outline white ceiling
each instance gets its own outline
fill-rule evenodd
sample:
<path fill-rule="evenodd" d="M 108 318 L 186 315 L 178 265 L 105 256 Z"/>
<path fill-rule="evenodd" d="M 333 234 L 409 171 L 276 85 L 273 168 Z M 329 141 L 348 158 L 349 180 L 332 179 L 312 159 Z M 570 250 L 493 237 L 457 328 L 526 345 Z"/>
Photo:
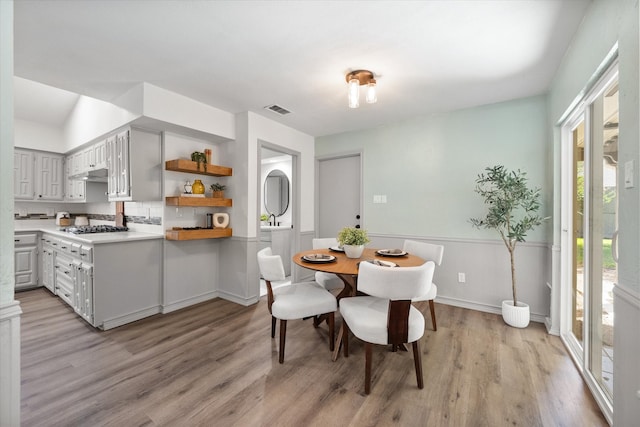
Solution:
<path fill-rule="evenodd" d="M 144 81 L 233 113 L 252 111 L 314 136 L 374 127 L 417 116 L 509 100 L 546 92 L 553 76 L 591 0 L 405 1 L 181 1 L 137 0 L 117 1 L 15 0 L 15 76 L 108 101 Z M 347 108 L 345 73 L 362 68 L 375 72 L 378 82 L 378 104 L 365 104 L 354 110 Z M 16 117 L 29 112 L 25 93 L 16 87 Z M 262 108 L 274 103 L 293 112 L 283 117 Z"/>

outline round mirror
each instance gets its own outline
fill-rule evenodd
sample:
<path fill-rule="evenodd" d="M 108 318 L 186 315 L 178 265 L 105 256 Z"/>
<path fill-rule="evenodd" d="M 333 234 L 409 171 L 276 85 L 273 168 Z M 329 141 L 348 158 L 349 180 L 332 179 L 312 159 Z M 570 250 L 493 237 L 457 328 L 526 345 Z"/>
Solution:
<path fill-rule="evenodd" d="M 270 215 L 280 216 L 284 214 L 288 208 L 289 202 L 289 180 L 285 173 L 281 170 L 275 169 L 270 172 L 265 179 L 264 188 L 264 198 L 266 211 Z"/>

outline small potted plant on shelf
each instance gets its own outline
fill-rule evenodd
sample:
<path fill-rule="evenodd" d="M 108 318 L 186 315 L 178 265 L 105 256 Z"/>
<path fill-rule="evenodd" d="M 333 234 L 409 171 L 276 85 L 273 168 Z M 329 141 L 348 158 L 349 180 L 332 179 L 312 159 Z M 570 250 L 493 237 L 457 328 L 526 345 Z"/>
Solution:
<path fill-rule="evenodd" d="M 366 230 L 354 227 L 344 227 L 338 234 L 337 239 L 340 245 L 344 248 L 346 256 L 350 258 L 359 258 L 362 254 L 365 244 L 370 242 Z"/>
<path fill-rule="evenodd" d="M 204 152 L 194 151 L 191 155 L 191 160 L 197 162 L 197 169 L 200 170 L 200 165 L 203 164 L 204 166 L 204 170 L 206 173 L 207 169 L 207 158 Z"/>
<path fill-rule="evenodd" d="M 212 197 L 217 198 L 224 198 L 224 190 L 226 189 L 226 185 L 223 185 L 219 183 L 215 183 L 210 185 L 210 187 L 212 191 Z"/>
<path fill-rule="evenodd" d="M 267 223 L 269 219 L 269 215 L 265 213 L 262 213 L 260 217 L 260 221 L 263 223 Z"/>
<path fill-rule="evenodd" d="M 516 292 L 515 255 L 516 243 L 525 241 L 526 233 L 538 226 L 546 219 L 537 214 L 540 207 L 540 188 L 528 188 L 527 183 L 526 173 L 519 171 L 509 171 L 503 165 L 485 168 L 486 174 L 481 174 L 477 176 L 475 192 L 482 196 L 488 211 L 484 218 L 471 218 L 470 223 L 477 228 L 494 229 L 498 231 L 510 255 L 512 291 L 512 300 L 502 301 L 502 315 L 505 322 L 511 326 L 523 328 L 527 326 L 530 320 L 529 305 L 517 300 Z"/>

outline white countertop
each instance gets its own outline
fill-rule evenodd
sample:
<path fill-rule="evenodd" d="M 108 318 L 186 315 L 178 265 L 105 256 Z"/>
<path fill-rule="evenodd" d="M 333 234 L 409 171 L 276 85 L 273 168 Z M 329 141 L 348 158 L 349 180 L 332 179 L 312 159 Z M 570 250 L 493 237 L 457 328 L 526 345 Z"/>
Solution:
<path fill-rule="evenodd" d="M 56 226 L 54 221 L 39 221 L 30 220 L 26 221 L 15 221 L 14 232 L 46 232 L 60 238 L 70 239 L 84 243 L 91 244 L 122 243 L 142 240 L 165 239 L 163 234 L 139 232 L 134 231 L 120 232 L 97 233 L 91 234 L 76 234 L 60 231 L 58 226 Z"/>

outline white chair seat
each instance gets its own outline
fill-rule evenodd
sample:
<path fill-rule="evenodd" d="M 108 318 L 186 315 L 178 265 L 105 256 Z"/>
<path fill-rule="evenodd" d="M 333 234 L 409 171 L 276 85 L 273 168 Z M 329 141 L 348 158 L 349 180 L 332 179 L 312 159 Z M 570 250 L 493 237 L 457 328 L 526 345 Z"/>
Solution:
<path fill-rule="evenodd" d="M 344 287 L 344 282 L 337 276 L 335 274 L 323 272 L 315 272 L 315 281 L 328 290 L 341 289 Z"/>
<path fill-rule="evenodd" d="M 436 286 L 433 282 L 430 287 L 428 292 L 424 295 L 412 299 L 412 303 L 413 302 L 427 301 L 435 299 L 437 295 L 437 288 Z"/>
<path fill-rule="evenodd" d="M 336 298 L 330 294 L 321 286 L 314 282 L 302 282 L 287 286 L 283 286 L 273 289 L 274 301 L 271 308 L 273 316 L 279 319 L 290 320 L 313 316 L 322 313 L 329 313 L 337 310 L 337 305 Z"/>
<path fill-rule="evenodd" d="M 357 297 L 343 298 L 340 302 L 340 313 L 348 325 L 351 332 L 358 338 L 364 341 L 376 344 L 384 345 L 388 344 L 388 331 L 387 329 L 389 300 L 375 297 L 365 296 Z M 408 343 L 418 340 L 424 333 L 425 323 L 424 318 L 418 309 L 411 305 L 409 315 Z"/>

